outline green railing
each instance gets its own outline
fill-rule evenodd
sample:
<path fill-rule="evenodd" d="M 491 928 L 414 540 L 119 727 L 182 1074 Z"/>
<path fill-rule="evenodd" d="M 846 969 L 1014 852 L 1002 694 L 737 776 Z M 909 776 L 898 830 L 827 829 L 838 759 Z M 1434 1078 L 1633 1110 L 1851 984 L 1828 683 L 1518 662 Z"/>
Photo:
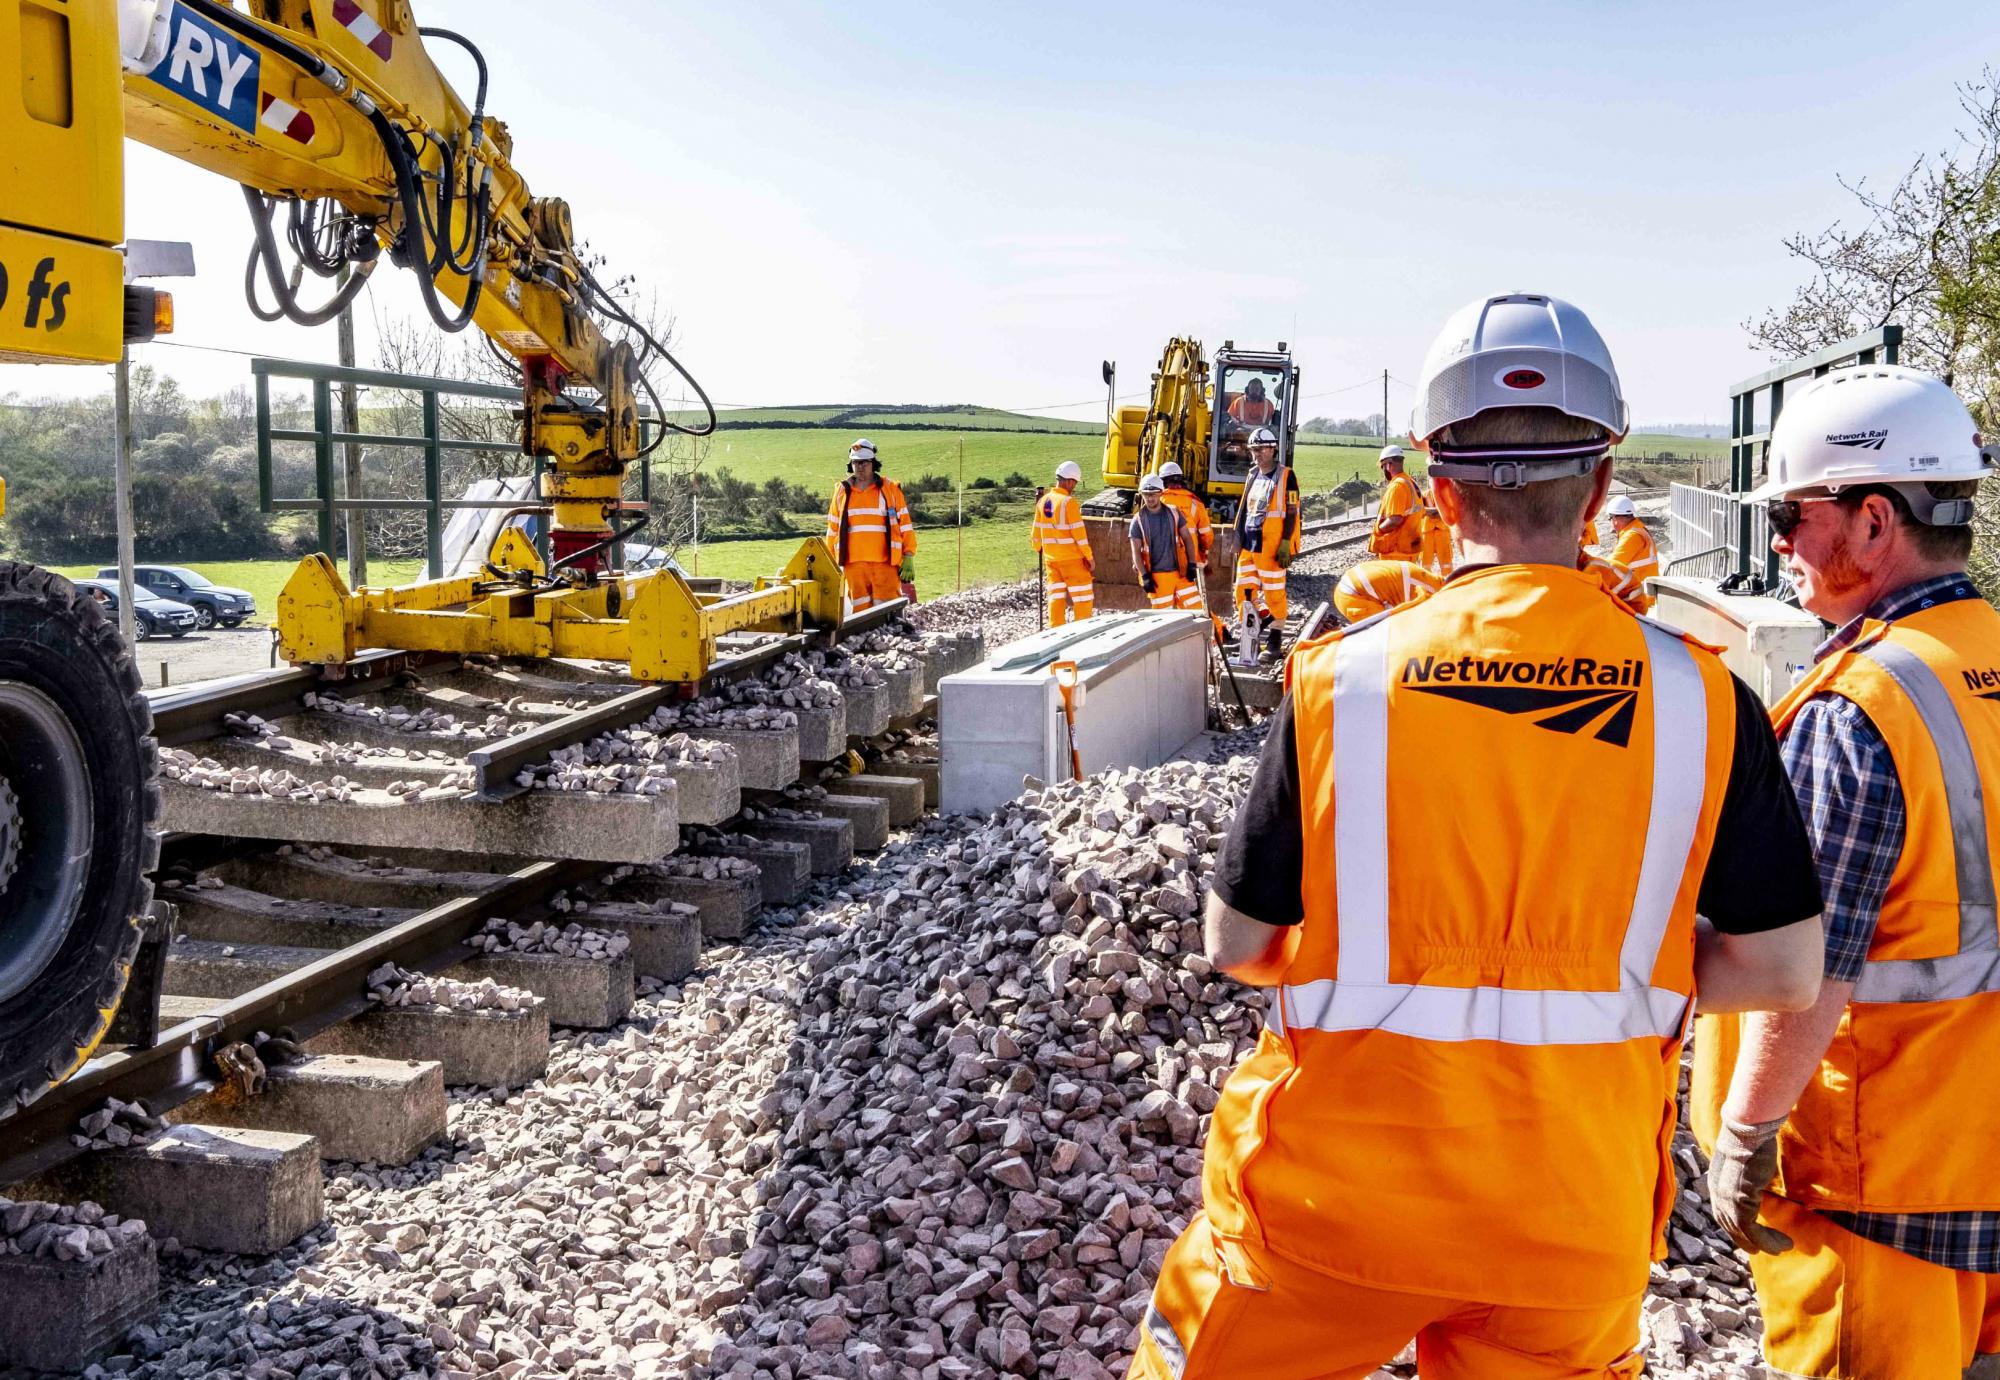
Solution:
<path fill-rule="evenodd" d="M 1892 323 L 1878 327 L 1735 383 L 1731 389 L 1730 492 L 1739 496 L 1759 486 L 1761 463 L 1768 450 L 1770 429 L 1783 409 L 1787 385 L 1799 380 L 1819 377 L 1840 366 L 1850 364 L 1897 363 L 1904 332 L 1902 326 Z M 1759 562 L 1750 506 L 1736 501 L 1735 568 L 1739 580 L 1762 586 L 1756 592 L 1778 589 L 1777 558 L 1765 542 Z M 1757 401 L 1762 393 L 1768 393 L 1767 419 L 1761 430 L 1757 424 Z M 1753 568 L 1760 573 L 1753 581 Z"/>
<path fill-rule="evenodd" d="M 443 496 L 443 455 L 447 451 L 521 455 L 521 443 L 441 436 L 439 398 L 458 397 L 520 405 L 523 398 L 516 387 L 262 357 L 252 360 L 255 394 L 259 504 L 262 512 L 311 511 L 317 516 L 319 549 L 331 557 L 335 550 L 337 514 L 353 511 L 424 511 L 428 578 L 442 578 L 443 517 L 448 510 L 503 509 L 526 506 L 519 499 L 452 499 Z M 411 447 L 423 450 L 423 498 L 357 498 L 340 496 L 335 477 L 335 447 L 349 444 L 377 447 Z M 416 435 L 337 430 L 334 424 L 334 387 L 347 384 L 417 394 L 423 429 Z M 309 443 L 314 449 L 314 495 L 310 496 L 275 496 L 273 448 L 275 442 Z M 271 379 L 297 379 L 311 384 L 312 429 L 282 428 L 272 426 Z M 651 505 L 650 463 L 640 462 L 640 499 Z M 544 461 L 534 457 L 534 494 L 539 495 Z M 545 562 L 548 558 L 546 522 L 537 543 Z M 643 417 L 642 429 L 659 425 L 654 418 Z"/>

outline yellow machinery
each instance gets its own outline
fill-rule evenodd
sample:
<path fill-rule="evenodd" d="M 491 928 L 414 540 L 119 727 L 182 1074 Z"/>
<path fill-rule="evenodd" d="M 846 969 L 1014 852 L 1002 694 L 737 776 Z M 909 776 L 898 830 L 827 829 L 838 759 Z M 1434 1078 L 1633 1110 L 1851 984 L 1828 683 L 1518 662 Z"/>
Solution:
<path fill-rule="evenodd" d="M 1247 442 L 1259 427 L 1268 427 L 1278 439 L 1280 464 L 1290 465 L 1296 431 L 1299 372 L 1284 341 L 1273 351 L 1244 350 L 1227 340 L 1210 363 L 1199 340 L 1179 336 L 1169 341 L 1152 376 L 1152 393 L 1147 405 L 1117 408 L 1107 427 L 1102 460 L 1103 490 L 1082 505 L 1095 563 L 1097 602 L 1107 608 L 1140 608 L 1145 602 L 1131 558 L 1128 529 L 1140 477 L 1177 462 L 1187 483 L 1210 509 L 1216 535 L 1207 566 L 1208 601 L 1217 612 L 1228 613 L 1237 546 L 1231 525 L 1252 465 Z"/>
<path fill-rule="evenodd" d="M 809 538 L 780 575 L 739 596 L 696 595 L 676 572 L 609 572 L 605 555 L 637 528 L 615 526 L 626 467 L 644 456 L 638 394 L 652 394 L 647 365 L 681 366 L 600 284 L 577 249 L 566 203 L 532 196 L 513 164 L 506 125 L 485 114 L 485 60 L 464 35 L 420 26 L 403 0 L 0 0 L 0 361 L 106 363 L 171 324 L 171 300 L 125 283 L 122 147 L 126 135 L 241 184 L 254 233 L 245 286 L 260 318 L 317 325 L 334 319 L 385 257 L 415 273 L 429 315 L 445 331 L 476 327 L 520 364 L 523 451 L 541 458 L 551 549 L 547 568 L 524 542 L 501 542 L 487 558 L 492 578 L 348 591 L 324 554 L 303 561 L 279 597 L 280 647 L 292 662 L 338 664 L 373 646 L 627 661 L 638 679 L 694 682 L 705 673 L 725 632 L 839 624 L 842 578 L 823 540 Z M 136 951 L 158 847 L 154 744 L 130 649 L 75 586 L 35 567 L 0 559 L 0 1118 L 68 1076 L 105 1037 Z M 439 74 L 426 40 L 464 49 L 480 74 L 470 107 Z M 300 289 L 308 275 L 325 283 L 325 301 L 305 306 Z"/>

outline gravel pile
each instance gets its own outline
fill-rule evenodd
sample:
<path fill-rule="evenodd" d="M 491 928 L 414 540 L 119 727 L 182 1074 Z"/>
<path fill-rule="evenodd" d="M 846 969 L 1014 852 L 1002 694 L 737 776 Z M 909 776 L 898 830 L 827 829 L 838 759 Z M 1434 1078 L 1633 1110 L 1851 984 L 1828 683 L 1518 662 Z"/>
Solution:
<path fill-rule="evenodd" d="M 168 1124 L 163 1119 L 152 1115 L 144 1103 L 109 1097 L 95 1110 L 80 1118 L 71 1139 L 76 1147 L 86 1149 L 112 1149 L 147 1143 L 163 1132 Z"/>
<path fill-rule="evenodd" d="M 1041 625 L 1042 609 L 1033 580 L 985 586 L 938 597 L 918 605 L 911 619 L 922 630 L 943 632 L 984 631 L 988 647 L 996 647 L 1034 633 Z"/>
<path fill-rule="evenodd" d="M 536 1000 L 531 992 L 495 983 L 491 978 L 472 982 L 418 973 L 388 962 L 367 974 L 368 999 L 387 1007 L 409 1007 L 469 1011 L 485 1010 L 514 1011 L 529 1009 Z M 477 946 L 480 935 L 471 941 Z"/>
<path fill-rule="evenodd" d="M 199 757 L 182 749 L 160 748 L 159 753 L 160 773 L 171 781 L 220 793 L 304 802 L 350 802 L 358 788 L 341 774 L 324 781 L 308 781 L 287 768 L 228 767 L 211 758 Z"/>
<path fill-rule="evenodd" d="M 480 722 L 462 720 L 447 711 L 431 707 L 411 709 L 398 705 L 375 705 L 309 691 L 302 700 L 308 708 L 402 732 L 427 734 L 440 737 L 481 739 L 507 736 L 524 728 L 501 713 L 490 713 Z"/>
<path fill-rule="evenodd" d="M 731 703 L 713 696 L 705 696 L 691 701 L 662 707 L 644 721 L 644 727 L 657 733 L 708 728 L 739 730 L 780 730 L 797 726 L 797 717 L 794 712 L 775 703 Z"/>
<path fill-rule="evenodd" d="M 728 682 L 718 692 L 724 703 L 735 705 L 772 705 L 795 708 L 829 709 L 841 706 L 844 701 L 838 686 L 820 675 L 817 668 L 796 652 L 788 654 L 773 666 L 756 676 Z"/>
<path fill-rule="evenodd" d="M 630 948 L 628 935 L 589 928 L 575 923 L 566 925 L 537 921 L 524 925 L 501 918 L 487 920 L 480 932 L 466 942 L 490 954 L 548 954 L 604 960 L 613 959 Z M 588 909 L 583 903 L 570 903 L 578 910 Z"/>
<path fill-rule="evenodd" d="M 872 658 L 859 657 L 843 648 L 834 648 L 824 651 L 804 654 L 808 663 L 814 666 L 816 674 L 842 687 L 874 688 L 887 684 L 887 679 Z"/>
<path fill-rule="evenodd" d="M 659 795 L 666 790 L 676 768 L 721 766 L 734 761 L 738 753 L 732 745 L 698 738 L 658 723 L 662 715 L 657 712 L 642 724 L 600 735 L 586 743 L 555 749 L 546 761 L 523 769 L 515 778 L 518 785 L 544 790 L 614 794 Z"/>
<path fill-rule="evenodd" d="M 0 1255 L 50 1258 L 62 1262 L 85 1261 L 112 1254 L 121 1244 L 147 1234 L 146 1224 L 139 1219 L 122 1218 L 87 1200 L 71 1206 L 39 1201 L 15 1201 L 0 1197 Z"/>
<path fill-rule="evenodd" d="M 677 853 L 648 866 L 653 875 L 704 880 L 738 880 L 755 881 L 761 875 L 758 866 L 749 859 L 724 855 L 696 856 Z"/>

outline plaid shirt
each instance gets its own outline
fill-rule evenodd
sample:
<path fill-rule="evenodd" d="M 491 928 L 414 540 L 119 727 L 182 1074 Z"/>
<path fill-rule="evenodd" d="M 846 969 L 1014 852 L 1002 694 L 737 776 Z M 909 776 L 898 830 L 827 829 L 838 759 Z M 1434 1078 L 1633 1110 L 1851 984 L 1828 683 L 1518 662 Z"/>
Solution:
<path fill-rule="evenodd" d="M 1800 708 L 1780 745 L 1814 850 L 1823 893 L 1827 979 L 1850 982 L 1858 979 L 1874 936 L 1884 894 L 1904 845 L 1906 820 L 1902 791 L 1886 741 L 1859 707 L 1839 696 L 1821 693 Z M 2000 1211 L 1975 1210 L 1928 1213 L 1824 1213 L 1829 1219 L 1855 1234 L 1950 1269 L 2000 1274 Z M 1887 622 L 1934 605 L 1981 596 L 1963 575 L 1926 579 L 1886 597 L 1821 645 L 1814 658 L 1819 661 L 1854 643 L 1866 618 Z"/>

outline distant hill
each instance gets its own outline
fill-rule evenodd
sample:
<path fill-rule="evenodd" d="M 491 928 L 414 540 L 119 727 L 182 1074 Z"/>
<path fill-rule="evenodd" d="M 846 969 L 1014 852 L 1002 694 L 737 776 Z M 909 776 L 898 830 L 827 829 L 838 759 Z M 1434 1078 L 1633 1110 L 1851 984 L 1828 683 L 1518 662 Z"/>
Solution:
<path fill-rule="evenodd" d="M 973 405 L 928 405 L 871 403 L 722 410 L 717 414 L 717 430 L 744 428 L 832 427 L 866 430 L 1017 431 L 1056 434 L 1102 434 L 1102 423 L 1038 416 Z M 704 417 L 698 412 L 677 413 L 675 420 L 684 424 L 698 424 Z"/>

